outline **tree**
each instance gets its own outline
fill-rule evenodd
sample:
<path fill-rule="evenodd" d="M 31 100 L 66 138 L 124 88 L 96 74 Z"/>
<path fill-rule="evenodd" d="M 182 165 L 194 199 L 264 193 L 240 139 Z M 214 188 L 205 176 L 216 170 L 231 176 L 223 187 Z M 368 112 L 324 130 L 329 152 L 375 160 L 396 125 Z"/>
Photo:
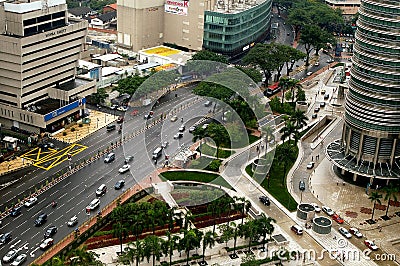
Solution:
<path fill-rule="evenodd" d="M 285 126 L 280 130 L 280 133 L 282 133 L 281 138 L 282 141 L 285 142 L 286 138 L 288 138 L 289 143 L 291 139 L 292 134 L 293 136 L 297 130 L 297 128 L 290 119 L 285 122 Z"/>
<path fill-rule="evenodd" d="M 308 118 L 305 114 L 305 112 L 300 110 L 296 110 L 291 117 L 292 122 L 293 121 L 296 128 L 299 129 L 303 128 L 306 124 L 307 125 Z"/>
<path fill-rule="evenodd" d="M 120 250 L 121 254 L 123 252 L 122 245 L 123 240 L 128 234 L 127 224 L 124 223 L 120 221 L 118 221 L 114 223 L 112 227 L 113 231 L 113 236 L 118 238 L 120 243 Z"/>
<path fill-rule="evenodd" d="M 288 142 L 287 142 L 278 146 L 275 154 L 275 158 L 278 164 L 283 165 L 283 170 L 284 174 L 282 176 L 283 178 L 282 183 L 284 183 L 285 182 L 284 177 L 285 179 L 287 173 L 289 164 L 294 162 L 297 158 L 297 154 L 293 145 L 292 145 Z"/>
<path fill-rule="evenodd" d="M 195 142 L 199 140 L 200 140 L 199 151 L 200 151 L 200 155 L 201 157 L 202 145 L 202 140 L 207 136 L 208 136 L 206 129 L 205 129 L 202 127 L 196 127 L 196 128 L 193 132 L 193 137 L 192 141 Z"/>
<path fill-rule="evenodd" d="M 261 82 L 262 80 L 262 74 L 256 69 L 252 67 L 248 67 L 234 66 L 238 69 L 244 73 L 248 76 L 256 83 Z"/>
<path fill-rule="evenodd" d="M 188 230 L 183 230 L 183 238 L 180 239 L 180 244 L 183 249 L 184 249 L 187 256 L 186 259 L 186 265 L 189 265 L 189 254 L 192 249 L 200 247 L 200 245 L 202 237 L 202 232 L 197 229 L 192 229 Z"/>
<path fill-rule="evenodd" d="M 304 48 L 306 52 L 306 66 L 308 66 L 309 64 L 310 53 L 314 48 L 317 53 L 320 48 L 321 48 L 325 47 L 327 43 L 328 43 L 332 42 L 333 36 L 329 33 L 324 30 L 322 30 L 319 26 L 315 25 L 305 25 L 301 32 L 300 39 L 300 43 L 304 44 Z"/>
<path fill-rule="evenodd" d="M 279 82 L 279 86 L 281 89 L 282 90 L 281 105 L 283 105 L 284 101 L 285 90 L 288 88 L 290 80 L 291 79 L 287 77 L 284 77 L 280 78 Z"/>
<path fill-rule="evenodd" d="M 222 85 L 206 81 L 202 81 L 193 89 L 193 93 L 197 94 L 195 95 L 205 96 L 217 99 L 222 101 L 226 101 L 231 98 L 234 94 L 234 92 L 226 87 Z"/>
<path fill-rule="evenodd" d="M 256 221 L 257 223 L 257 228 L 259 231 L 259 233 L 262 237 L 263 235 L 263 248 L 265 248 L 265 242 L 267 234 L 271 237 L 272 234 L 275 228 L 274 227 L 272 224 L 273 222 L 277 222 L 273 219 L 274 218 L 268 217 L 263 213 L 258 217 Z"/>
<path fill-rule="evenodd" d="M 300 80 L 294 79 L 289 79 L 289 81 L 287 85 L 288 90 L 290 90 L 292 94 L 292 102 L 294 102 L 295 93 L 294 91 L 299 89 L 302 88 L 302 83 L 301 85 Z"/>
<path fill-rule="evenodd" d="M 210 123 L 206 130 L 208 135 L 212 138 L 215 143 L 217 149 L 216 154 L 217 160 L 219 157 L 219 149 L 221 144 L 227 139 L 229 139 L 229 137 L 223 125 L 215 123 Z"/>
<path fill-rule="evenodd" d="M 207 246 L 209 246 L 209 248 L 212 248 L 215 244 L 215 234 L 210 231 L 207 231 L 203 236 L 202 246 L 203 248 L 203 265 L 205 261 L 205 251 Z"/>
<path fill-rule="evenodd" d="M 233 228 L 229 225 L 229 221 L 228 223 L 219 225 L 218 228 L 219 229 L 221 233 L 220 240 L 224 241 L 227 247 L 228 244 L 228 242 L 231 238 L 232 239 L 234 231 L 233 232 Z"/>
<path fill-rule="evenodd" d="M 128 259 L 128 261 L 132 263 L 135 261 L 136 261 L 136 266 L 138 266 L 141 258 L 142 257 L 144 256 L 143 251 L 143 242 L 136 239 L 136 241 L 134 242 L 130 242 L 126 248 L 125 246 L 125 253 L 122 258 L 124 261 L 124 259 Z"/>
<path fill-rule="evenodd" d="M 387 206 L 385 216 L 388 217 L 388 212 L 390 204 L 390 202 L 393 198 L 394 201 L 397 201 L 397 197 L 396 194 L 398 193 L 399 189 L 398 187 L 393 186 L 392 182 L 389 186 L 384 188 L 385 195 L 384 196 L 384 200 L 387 201 Z"/>
<path fill-rule="evenodd" d="M 197 60 L 206 60 L 218 62 L 225 64 L 227 64 L 229 63 L 227 57 L 226 57 L 223 55 L 217 54 L 211 51 L 207 50 L 203 50 L 196 52 L 192 57 L 191 59 L 192 61 Z"/>
<path fill-rule="evenodd" d="M 235 209 L 241 212 L 242 216 L 241 222 L 243 225 L 244 220 L 244 216 L 247 215 L 248 211 L 250 210 L 252 205 L 251 202 L 244 197 L 240 197 L 234 196 L 233 198 L 235 202 L 234 203 Z"/>
<path fill-rule="evenodd" d="M 78 248 L 70 251 L 66 257 L 66 261 L 68 261 L 70 266 L 75 266 L 73 265 L 80 266 L 87 266 L 92 265 L 94 266 L 99 265 L 103 265 L 103 263 L 102 262 L 98 260 L 99 255 L 91 251 L 87 251 L 87 246 L 83 246 L 82 248 Z"/>
<path fill-rule="evenodd" d="M 105 102 L 105 100 L 109 95 L 106 93 L 105 88 L 98 88 L 96 93 L 93 93 L 92 96 L 92 100 L 94 103 L 101 104 Z"/>
<path fill-rule="evenodd" d="M 377 192 L 372 192 L 370 196 L 368 198 L 373 204 L 373 208 L 372 212 L 371 221 L 373 221 L 374 213 L 376 205 L 376 203 L 377 203 L 381 204 L 381 200 L 380 199 L 382 198 L 382 194 L 380 194 Z"/>
<path fill-rule="evenodd" d="M 258 235 L 257 224 L 255 220 L 250 220 L 243 224 L 240 224 L 239 227 L 239 235 L 244 238 L 249 239 L 248 246 L 248 252 L 250 252 L 251 244 Z"/>
<path fill-rule="evenodd" d="M 306 101 L 306 97 L 305 92 L 302 88 L 298 88 L 297 91 L 296 96 L 297 102 L 301 101 L 305 102 L 303 101 Z"/>
<path fill-rule="evenodd" d="M 150 235 L 146 237 L 143 242 L 143 256 L 147 258 L 147 262 L 149 262 L 151 256 L 152 258 L 152 262 L 153 266 L 155 265 L 155 261 L 157 260 L 158 261 L 160 260 L 161 252 L 161 243 L 159 237 L 158 237 L 154 235 Z"/>

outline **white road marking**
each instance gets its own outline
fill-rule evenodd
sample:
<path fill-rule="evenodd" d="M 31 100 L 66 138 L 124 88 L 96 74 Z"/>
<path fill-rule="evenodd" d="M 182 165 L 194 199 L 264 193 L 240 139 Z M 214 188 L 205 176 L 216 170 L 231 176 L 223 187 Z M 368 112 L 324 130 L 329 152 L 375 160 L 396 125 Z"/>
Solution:
<path fill-rule="evenodd" d="M 20 234 L 23 235 L 28 231 L 31 229 L 29 228 L 27 229 Z"/>
<path fill-rule="evenodd" d="M 31 239 L 33 239 L 41 232 L 37 232 L 36 234 L 31 237 Z"/>
<path fill-rule="evenodd" d="M 55 222 L 64 216 L 61 216 L 63 215 L 60 216 L 54 220 Z"/>
<path fill-rule="evenodd" d="M 30 255 L 32 258 L 36 256 L 35 255 L 34 253 L 40 248 L 38 247 L 36 247 L 31 253 L 30 251 Z"/>
<path fill-rule="evenodd" d="M 16 229 L 23 225 L 23 224 L 27 222 L 26 220 L 20 224 L 14 228 L 16 228 Z"/>

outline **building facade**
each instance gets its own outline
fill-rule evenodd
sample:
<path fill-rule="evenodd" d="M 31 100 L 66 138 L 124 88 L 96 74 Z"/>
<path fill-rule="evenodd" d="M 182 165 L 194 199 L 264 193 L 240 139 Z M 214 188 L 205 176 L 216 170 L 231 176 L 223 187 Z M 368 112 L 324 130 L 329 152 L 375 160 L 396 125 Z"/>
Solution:
<path fill-rule="evenodd" d="M 359 8 L 361 3 L 361 0 L 325 0 L 325 3 L 329 6 L 334 9 L 339 9 L 341 10 L 344 17 L 350 19 L 357 14 Z"/>
<path fill-rule="evenodd" d="M 46 1 L 20 1 L 0 3 L 0 14 L 4 14 L 0 19 L 0 122 L 7 127 L 15 127 L 34 132 L 54 130 L 67 121 L 59 122 L 64 118 L 74 115 L 76 117 L 82 115 L 85 101 L 84 97 L 95 92 L 95 83 L 91 80 L 76 79 L 76 71 L 80 54 L 84 47 L 84 42 L 87 30 L 87 21 L 68 19 L 65 0 L 48 0 Z"/>
<path fill-rule="evenodd" d="M 365 176 L 370 178 L 369 183 L 371 184 L 378 179 L 383 179 L 387 180 L 400 178 L 400 56 L 400 3 L 396 0 L 362 0 L 357 25 L 354 48 L 353 63 L 350 74 L 349 91 L 346 99 L 345 120 L 341 139 L 329 145 L 327 149 L 328 158 L 345 173 L 352 174 L 355 181 L 358 176 Z"/>
<path fill-rule="evenodd" d="M 270 31 L 272 4 L 272 0 L 236 0 L 232 1 L 224 0 L 202 0 L 198 1 L 176 0 L 152 0 L 143 2 L 139 0 L 118 0 L 118 20 L 117 25 L 119 46 L 137 51 L 163 44 L 171 44 L 192 51 L 199 51 L 203 48 L 232 57 L 244 52 L 256 43 L 266 39 Z"/>

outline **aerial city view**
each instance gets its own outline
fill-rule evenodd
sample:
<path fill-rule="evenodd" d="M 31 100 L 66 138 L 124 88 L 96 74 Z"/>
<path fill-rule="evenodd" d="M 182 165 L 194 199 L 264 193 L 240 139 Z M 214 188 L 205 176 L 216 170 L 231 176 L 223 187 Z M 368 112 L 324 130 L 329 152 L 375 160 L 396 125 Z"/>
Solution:
<path fill-rule="evenodd" d="M 0 0 L 0 265 L 163 265 L 238 265 L 319 265 L 323 266 L 350 265 L 400 266 L 400 0 L 394 0 L 94 0 Z"/>

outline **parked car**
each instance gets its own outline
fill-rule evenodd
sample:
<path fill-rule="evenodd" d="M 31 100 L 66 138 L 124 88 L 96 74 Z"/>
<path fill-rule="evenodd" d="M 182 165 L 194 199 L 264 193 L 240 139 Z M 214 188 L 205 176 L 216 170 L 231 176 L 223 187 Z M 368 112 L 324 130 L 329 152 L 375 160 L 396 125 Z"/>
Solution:
<path fill-rule="evenodd" d="M 117 123 L 123 123 L 124 119 L 124 117 L 123 116 L 119 116 L 117 119 Z"/>
<path fill-rule="evenodd" d="M 325 94 L 326 92 L 326 90 L 325 89 L 321 89 L 321 94 Z"/>
<path fill-rule="evenodd" d="M 124 186 L 125 182 L 124 180 L 120 180 L 116 182 L 115 186 L 114 186 L 116 190 L 118 190 L 122 188 Z"/>
<path fill-rule="evenodd" d="M 114 110 L 118 108 L 118 105 L 116 104 L 114 104 L 109 107 L 111 108 L 109 109 Z"/>
<path fill-rule="evenodd" d="M 96 191 L 96 193 L 95 191 L 97 197 L 99 197 L 105 194 L 107 190 L 107 188 L 105 184 L 101 184 Z"/>
<path fill-rule="evenodd" d="M 0 234 L 0 245 L 2 245 L 6 244 L 11 241 L 12 237 L 11 233 L 3 233 L 5 234 Z"/>
<path fill-rule="evenodd" d="M 177 115 L 175 115 L 171 117 L 170 121 L 173 122 L 177 121 L 178 119 Z"/>
<path fill-rule="evenodd" d="M 302 235 L 303 233 L 303 229 L 298 225 L 293 225 L 292 227 L 291 225 L 291 230 L 297 234 L 298 235 Z"/>
<path fill-rule="evenodd" d="M 169 143 L 168 141 L 164 141 L 161 145 L 161 149 L 162 148 L 164 149 L 168 147 Z"/>
<path fill-rule="evenodd" d="M 126 173 L 124 172 L 130 171 L 128 170 L 132 167 L 130 166 L 132 165 L 126 164 L 124 165 L 120 168 L 119 168 L 118 172 L 121 174 Z"/>
<path fill-rule="evenodd" d="M 325 107 L 326 103 L 325 102 L 321 102 L 320 105 L 321 108 Z"/>
<path fill-rule="evenodd" d="M 183 125 L 179 127 L 178 131 L 180 132 L 184 132 L 185 130 L 185 126 Z"/>
<path fill-rule="evenodd" d="M 306 187 L 305 186 L 305 182 L 302 180 L 300 180 L 299 183 L 299 190 L 304 191 Z"/>
<path fill-rule="evenodd" d="M 363 236 L 363 235 L 357 228 L 351 227 L 353 228 L 349 228 L 349 232 L 358 238 L 364 237 Z"/>
<path fill-rule="evenodd" d="M 313 65 L 318 66 L 319 66 L 319 62 L 318 61 Z"/>
<path fill-rule="evenodd" d="M 309 162 L 307 165 L 307 169 L 312 169 L 314 167 L 315 163 L 313 162 Z"/>
<path fill-rule="evenodd" d="M 45 232 L 44 234 L 44 238 L 46 239 L 52 237 L 56 232 L 57 234 L 57 227 L 53 225 L 53 226 L 48 227 Z"/>
<path fill-rule="evenodd" d="M 316 117 L 318 116 L 317 113 L 313 113 L 312 115 L 312 119 L 318 118 Z"/>
<path fill-rule="evenodd" d="M 47 214 L 45 213 L 41 213 L 41 215 L 40 213 L 35 221 L 35 226 L 40 226 L 44 224 L 45 222 L 46 224 L 47 218 Z"/>
<path fill-rule="evenodd" d="M 270 199 L 266 196 L 263 195 L 259 196 L 259 198 L 260 202 L 267 206 L 271 205 L 270 204 Z"/>
<path fill-rule="evenodd" d="M 208 107 L 212 105 L 212 102 L 210 101 L 206 101 L 204 104 L 205 107 Z"/>
<path fill-rule="evenodd" d="M 15 217 L 21 214 L 22 210 L 22 207 L 16 207 L 12 209 L 10 213 L 10 216 Z"/>
<path fill-rule="evenodd" d="M 314 208 L 315 212 L 319 213 L 321 210 L 321 208 L 315 203 L 310 203 L 310 206 L 311 204 Z"/>
<path fill-rule="evenodd" d="M 175 139 L 179 139 L 183 137 L 183 133 L 182 132 L 178 132 L 180 133 L 175 134 L 173 138 Z"/>
<path fill-rule="evenodd" d="M 68 222 L 67 221 L 67 226 L 70 227 L 71 227 L 75 226 L 78 222 L 78 218 L 77 216 L 73 216 L 73 218 L 72 216 Z"/>
<path fill-rule="evenodd" d="M 324 97 L 325 100 L 329 99 L 330 95 L 329 97 L 329 94 L 325 94 Z"/>
<path fill-rule="evenodd" d="M 108 132 L 112 131 L 116 129 L 116 125 L 114 124 L 110 124 L 112 125 L 107 125 L 106 129 L 107 131 Z"/>
<path fill-rule="evenodd" d="M 38 199 L 35 197 L 30 198 L 27 202 L 25 202 L 24 206 L 28 208 L 31 207 L 37 203 Z"/>
<path fill-rule="evenodd" d="M 11 265 L 14 266 L 19 266 L 23 264 L 26 260 L 27 259 L 27 255 L 25 254 L 20 254 L 12 263 Z"/>
<path fill-rule="evenodd" d="M 344 222 L 344 220 L 337 214 L 333 214 L 332 217 L 333 220 L 340 224 L 343 224 Z"/>
<path fill-rule="evenodd" d="M 315 113 L 319 112 L 320 108 L 321 107 L 315 107 L 314 110 Z"/>
<path fill-rule="evenodd" d="M 86 208 L 87 211 L 91 211 L 97 209 L 100 205 L 100 200 L 96 198 L 95 200 L 94 198 Z"/>
<path fill-rule="evenodd" d="M 334 213 L 332 209 L 327 206 L 322 206 L 322 211 L 326 213 L 327 215 L 332 216 Z"/>
<path fill-rule="evenodd" d="M 193 126 L 189 128 L 189 133 L 191 133 L 197 129 L 195 128 L 197 127 Z"/>
<path fill-rule="evenodd" d="M 49 248 L 49 247 L 53 245 L 54 241 L 52 238 L 48 238 L 46 239 L 40 244 L 40 248 L 41 250 L 45 250 Z"/>
<path fill-rule="evenodd" d="M 369 240 L 365 240 L 364 243 L 368 248 L 374 251 L 378 250 L 378 247 L 373 241 Z"/>
<path fill-rule="evenodd" d="M 5 256 L 3 258 L 3 262 L 5 263 L 9 263 L 15 259 L 17 257 L 18 251 L 14 249 L 10 250 L 9 250 Z"/>
<path fill-rule="evenodd" d="M 339 227 L 338 232 L 339 230 L 339 234 L 340 232 L 344 237 L 348 238 L 348 239 L 352 237 L 352 236 L 349 231 L 345 228 L 343 227 Z"/>
<path fill-rule="evenodd" d="M 124 163 L 125 161 L 125 165 L 126 164 L 132 161 L 134 157 L 135 156 L 127 156 L 125 159 Z"/>
<path fill-rule="evenodd" d="M 313 73 L 314 72 L 311 71 L 307 72 L 307 76 L 311 76 Z"/>

